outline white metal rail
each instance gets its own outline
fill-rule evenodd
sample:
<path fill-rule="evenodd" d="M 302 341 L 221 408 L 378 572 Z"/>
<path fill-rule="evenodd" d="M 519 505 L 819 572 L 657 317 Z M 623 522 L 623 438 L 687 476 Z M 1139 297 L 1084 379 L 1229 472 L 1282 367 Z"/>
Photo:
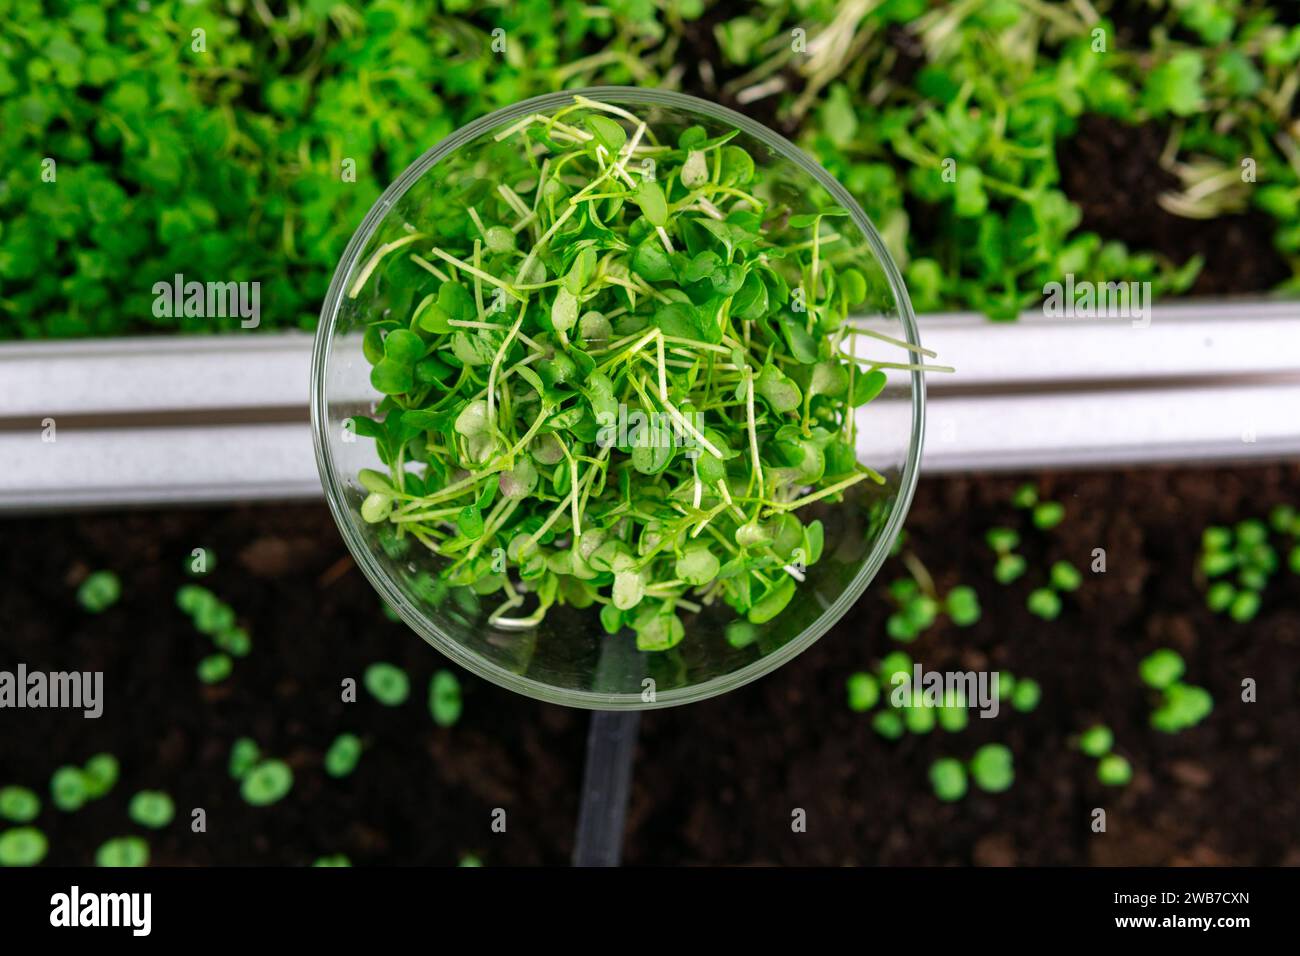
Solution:
<path fill-rule="evenodd" d="M 1123 319 L 1050 319 L 1028 314 L 1017 323 L 999 324 L 968 313 L 922 317 L 922 341 L 958 372 L 928 377 L 928 431 L 922 468 L 926 473 L 1300 457 L 1300 302 L 1252 302 L 1158 305 L 1145 329 Z M 320 494 L 308 424 L 307 404 L 311 340 L 304 334 L 253 334 L 0 345 L 0 510 L 310 498 Z M 907 422 L 908 404 L 885 394 L 872 410 Z M 861 453 L 872 455 L 871 437 L 863 435 Z"/>

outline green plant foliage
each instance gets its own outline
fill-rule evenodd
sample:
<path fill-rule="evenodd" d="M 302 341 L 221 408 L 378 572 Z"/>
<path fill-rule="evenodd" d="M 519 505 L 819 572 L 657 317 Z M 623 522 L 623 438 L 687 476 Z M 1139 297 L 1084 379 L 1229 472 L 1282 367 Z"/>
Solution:
<path fill-rule="evenodd" d="M 141 867 L 149 865 L 150 849 L 147 841 L 140 837 L 126 836 L 110 839 L 100 846 L 95 855 L 95 865 L 102 867 Z"/>
<path fill-rule="evenodd" d="M 18 786 L 7 786 L 0 789 L 0 819 L 15 823 L 27 823 L 35 819 L 39 814 L 41 806 L 38 796 L 31 790 Z"/>
<path fill-rule="evenodd" d="M 952 758 L 942 758 L 932 764 L 929 771 L 929 776 L 935 795 L 944 802 L 952 802 L 961 799 L 966 793 L 968 788 L 966 771 L 960 761 Z"/>
<path fill-rule="evenodd" d="M 441 727 L 452 727 L 459 721 L 462 710 L 462 693 L 459 681 L 451 671 L 443 669 L 436 672 L 431 680 L 428 699 L 429 709 L 435 723 Z"/>
<path fill-rule="evenodd" d="M 140 791 L 133 796 L 128 807 L 128 815 L 135 822 L 142 826 L 152 829 L 163 829 L 173 820 L 175 812 L 174 803 L 170 795 L 162 791 Z"/>
<path fill-rule="evenodd" d="M 363 678 L 364 686 L 380 703 L 391 707 L 398 706 L 405 702 L 410 694 L 410 683 L 407 674 L 400 668 L 384 662 L 369 665 L 364 673 Z"/>
<path fill-rule="evenodd" d="M 260 761 L 241 779 L 241 795 L 246 802 L 254 806 L 267 806 L 277 802 L 287 795 L 293 784 L 293 773 L 286 763 L 279 760 L 271 759 Z"/>
<path fill-rule="evenodd" d="M 0 832 L 0 867 L 16 867 L 33 866 L 41 862 L 48 850 L 48 843 L 44 834 L 37 828 L 24 826 L 13 828 Z"/>
<path fill-rule="evenodd" d="M 90 573 L 82 582 L 77 591 L 77 602 L 88 612 L 96 614 L 101 613 L 116 603 L 121 596 L 121 584 L 117 575 L 112 571 L 103 570 Z"/>
<path fill-rule="evenodd" d="M 1000 744 L 988 744 L 979 748 L 970 760 L 969 771 L 975 783 L 980 789 L 993 793 L 1001 792 L 1009 789 L 1014 780 L 1013 755 L 1009 748 Z"/>
<path fill-rule="evenodd" d="M 326 773 L 335 778 L 341 778 L 350 775 L 355 769 L 359 761 L 362 751 L 362 742 L 355 734 L 345 733 L 335 738 L 325 755 L 324 762 Z"/>

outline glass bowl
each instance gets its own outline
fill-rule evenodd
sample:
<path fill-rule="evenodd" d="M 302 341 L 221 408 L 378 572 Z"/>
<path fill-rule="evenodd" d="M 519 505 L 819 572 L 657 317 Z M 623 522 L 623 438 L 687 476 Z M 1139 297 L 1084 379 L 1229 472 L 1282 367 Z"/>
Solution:
<path fill-rule="evenodd" d="M 595 709 L 644 709 L 688 703 L 726 692 L 768 673 L 810 646 L 852 606 L 878 572 L 899 532 L 915 487 L 923 433 L 924 382 L 921 370 L 894 374 L 881 398 L 856 409 L 857 455 L 884 477 L 884 483 L 859 482 L 838 503 L 807 506 L 826 528 L 822 559 L 809 566 L 789 605 L 742 647 L 727 639 L 726 625 L 738 615 L 724 604 L 687 617 L 685 639 L 668 651 L 640 652 L 630 631 L 606 635 L 594 608 L 552 607 L 536 628 L 518 630 L 488 624 L 489 605 L 466 587 L 447 589 L 434 576 L 437 558 L 424 548 L 403 550 L 362 517 L 360 508 L 368 493 L 357 474 L 379 464 L 373 441 L 357 433 L 357 417 L 370 414 L 381 397 L 371 386 L 360 333 L 368 319 L 392 309 L 407 316 L 420 281 L 435 281 L 407 261 L 409 229 L 485 179 L 498 184 L 517 174 L 494 135 L 533 114 L 550 115 L 581 97 L 629 110 L 671 137 L 696 124 L 711 136 L 738 130 L 734 143 L 749 152 L 774 197 L 798 214 L 837 204 L 849 214 L 833 220 L 840 236 L 838 259 L 850 261 L 866 279 L 867 296 L 854 319 L 919 348 L 918 333 L 905 288 L 881 238 L 858 204 L 824 169 L 783 137 L 734 111 L 681 93 L 611 86 L 552 94 L 521 102 L 473 122 L 425 153 L 383 193 L 351 240 L 332 279 L 313 347 L 311 411 L 316 455 L 329 506 L 353 557 L 382 597 L 418 635 L 467 670 L 508 689 L 552 703 Z M 367 272 L 377 249 L 394 242 L 406 247 L 382 260 L 377 278 Z"/>

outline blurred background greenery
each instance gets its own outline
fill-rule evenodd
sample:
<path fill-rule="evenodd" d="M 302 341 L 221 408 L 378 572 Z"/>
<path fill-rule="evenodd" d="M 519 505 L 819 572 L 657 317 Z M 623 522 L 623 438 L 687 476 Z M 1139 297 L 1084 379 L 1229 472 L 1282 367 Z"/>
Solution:
<path fill-rule="evenodd" d="M 1095 280 L 1151 280 L 1157 295 L 1300 289 L 1299 5 L 1272 6 L 1255 0 L 769 0 L 748 4 L 699 0 L 618 0 L 608 3 L 472 0 L 209 0 L 154 2 L 0 0 L 0 338 L 42 338 L 238 328 L 239 319 L 154 317 L 152 285 L 177 273 L 205 280 L 262 282 L 262 328 L 313 327 L 331 272 L 350 235 L 384 187 L 420 154 L 467 121 L 521 98 L 562 88 L 621 83 L 678 89 L 730 105 L 782 131 L 810 151 L 858 197 L 903 267 L 918 311 L 963 307 L 1006 319 L 1040 300 L 1043 284 L 1069 273 Z"/>

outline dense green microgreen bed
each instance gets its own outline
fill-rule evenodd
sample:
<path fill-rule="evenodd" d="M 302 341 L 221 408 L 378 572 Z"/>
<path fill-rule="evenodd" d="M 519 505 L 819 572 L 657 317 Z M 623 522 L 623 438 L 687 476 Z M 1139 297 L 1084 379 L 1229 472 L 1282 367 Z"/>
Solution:
<path fill-rule="evenodd" d="M 239 317 L 154 315 L 152 285 L 179 273 L 198 281 L 260 281 L 263 327 L 312 327 L 332 269 L 348 238 L 380 191 L 425 149 L 466 122 L 525 97 L 559 89 L 613 83 L 700 91 L 700 34 L 723 97 L 788 130 L 851 190 L 873 218 L 906 274 L 918 310 L 966 306 L 1003 318 L 1040 299 L 1043 284 L 1068 272 L 1094 280 L 1153 280 L 1157 292 L 1178 292 L 1194 277 L 1199 261 L 1174 262 L 1081 229 L 1079 211 L 1061 191 L 1058 152 L 1088 114 L 1168 128 L 1169 147 L 1161 161 L 1182 185 L 1161 201 L 1176 214 L 1205 219 L 1254 208 L 1269 218 L 1274 245 L 1295 270 L 1300 248 L 1300 164 L 1290 126 L 1300 54 L 1300 27 L 1288 26 L 1265 0 L 1202 0 L 1144 5 L 1106 0 L 1068 5 L 1001 0 L 895 0 L 846 8 L 833 0 L 768 0 L 703 27 L 697 20 L 718 5 L 700 0 L 557 0 L 294 0 L 283 7 L 207 0 L 105 5 L 84 0 L 5 0 L 0 48 L 0 145 L 7 158 L 0 190 L 0 337 L 111 335 L 160 329 L 238 329 Z M 1239 165 L 1250 157 L 1257 180 L 1244 182 Z"/>
<path fill-rule="evenodd" d="M 598 608 L 608 632 L 631 626 L 642 650 L 666 650 L 684 639 L 683 613 L 724 602 L 755 626 L 780 614 L 823 549 L 824 528 L 804 510 L 812 504 L 837 502 L 858 483 L 884 484 L 884 477 L 855 460 L 855 410 L 881 393 L 887 368 L 910 369 L 929 352 L 885 335 L 849 326 L 845 320 L 874 290 L 859 265 L 874 266 L 845 210 L 829 203 L 812 212 L 790 208 L 788 173 L 757 164 L 732 129 L 711 135 L 700 125 L 666 133 L 624 108 L 579 98 L 548 116 L 528 116 L 500 130 L 476 168 L 492 175 L 438 183 L 441 202 L 399 236 L 378 244 L 350 282 L 348 294 L 359 302 L 371 383 L 383 396 L 373 419 L 355 418 L 356 432 L 373 438 L 388 471 L 363 470 L 362 518 L 439 557 L 442 581 L 499 598 L 489 620 L 498 627 L 533 627 L 556 604 Z M 366 308 L 387 281 L 411 307 Z"/>

